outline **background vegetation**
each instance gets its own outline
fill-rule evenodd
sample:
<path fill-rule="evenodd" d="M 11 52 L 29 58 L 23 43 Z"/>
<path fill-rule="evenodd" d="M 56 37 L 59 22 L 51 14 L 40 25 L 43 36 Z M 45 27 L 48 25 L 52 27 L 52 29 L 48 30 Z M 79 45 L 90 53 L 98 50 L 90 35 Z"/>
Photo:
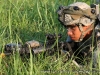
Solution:
<path fill-rule="evenodd" d="M 62 33 L 63 35 L 62 41 L 66 39 L 66 31 L 64 27 L 58 22 L 57 15 L 56 11 L 60 5 L 66 6 L 71 3 L 78 1 L 82 1 L 90 4 L 94 1 L 88 0 L 0 0 L 0 38 L 0 51 L 1 53 L 4 49 L 4 45 L 8 43 L 17 42 L 25 43 L 27 41 L 35 39 L 36 40 L 43 42 L 45 39 L 45 34 L 50 33 L 57 33 L 55 34 Z M 13 55 L 2 59 L 1 57 L 0 60 L 0 75 L 50 75 L 72 75 L 76 74 L 79 75 L 83 75 L 83 73 L 87 75 L 88 73 L 87 73 L 88 69 L 86 69 L 87 71 L 81 71 L 75 66 L 69 62 L 64 64 L 61 60 L 63 59 L 60 57 L 55 61 L 51 61 L 52 57 L 48 56 L 44 58 L 43 57 L 42 55 L 38 55 L 38 59 L 31 55 L 29 59 L 25 58 L 21 58 L 17 53 L 17 55 Z M 91 70 L 89 73 L 89 74 L 91 74 Z"/>

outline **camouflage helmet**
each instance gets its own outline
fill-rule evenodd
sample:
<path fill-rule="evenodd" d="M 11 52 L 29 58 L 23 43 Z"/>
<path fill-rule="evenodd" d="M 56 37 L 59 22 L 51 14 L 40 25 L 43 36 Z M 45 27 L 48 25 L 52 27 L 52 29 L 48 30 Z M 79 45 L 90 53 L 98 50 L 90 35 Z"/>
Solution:
<path fill-rule="evenodd" d="M 63 23 L 63 25 L 67 26 L 68 25 L 77 24 L 75 25 L 80 24 L 87 26 L 90 25 L 95 22 L 96 16 L 96 9 L 94 8 L 92 8 L 87 4 L 83 2 L 77 2 L 72 4 L 71 4 L 66 7 L 60 7 L 58 11 L 59 18 L 58 16 L 58 18 L 61 23 Z"/>
<path fill-rule="evenodd" d="M 84 36 L 86 33 L 94 28 L 94 25 L 97 18 L 97 8 L 95 6 L 97 5 L 91 6 L 90 6 L 87 4 L 83 2 L 78 2 L 71 4 L 66 7 L 67 6 L 60 6 L 58 12 L 57 10 L 58 15 L 58 19 L 65 27 L 69 25 L 73 25 L 73 24 L 78 26 L 81 33 L 81 35 L 78 41 L 77 39 L 76 42 L 82 41 L 84 37 Z M 82 27 L 83 25 L 86 26 L 91 25 L 85 32 Z"/>

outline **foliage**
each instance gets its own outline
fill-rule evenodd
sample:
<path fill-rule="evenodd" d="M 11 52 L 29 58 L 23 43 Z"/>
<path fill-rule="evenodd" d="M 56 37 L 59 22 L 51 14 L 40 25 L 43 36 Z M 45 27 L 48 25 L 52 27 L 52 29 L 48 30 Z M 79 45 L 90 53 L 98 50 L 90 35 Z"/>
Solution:
<path fill-rule="evenodd" d="M 60 5 L 67 5 L 74 2 L 79 1 L 88 2 L 86 3 L 90 4 L 91 0 L 0 0 L 0 38 L 0 51 L 2 52 L 4 49 L 4 45 L 8 43 L 16 42 L 20 42 L 23 43 L 27 41 L 35 39 L 36 40 L 40 41 L 44 41 L 46 37 L 45 38 L 45 34 L 50 33 L 56 33 L 56 34 L 60 33 L 64 34 L 63 35 L 62 41 L 66 39 L 66 31 L 62 25 L 58 22 L 57 15 L 56 11 Z M 85 71 L 82 71 L 78 69 L 75 65 L 71 64 L 71 61 L 70 61 L 66 63 L 62 63 L 62 57 L 58 57 L 56 60 L 49 56 L 45 57 L 42 56 L 42 54 L 37 55 L 39 56 L 32 56 L 31 54 L 29 59 L 25 58 L 21 58 L 18 54 L 4 58 L 0 58 L 0 75 L 50 75 L 69 75 L 80 74 L 78 75 L 89 74 Z M 91 74 L 91 71 L 88 73 Z"/>

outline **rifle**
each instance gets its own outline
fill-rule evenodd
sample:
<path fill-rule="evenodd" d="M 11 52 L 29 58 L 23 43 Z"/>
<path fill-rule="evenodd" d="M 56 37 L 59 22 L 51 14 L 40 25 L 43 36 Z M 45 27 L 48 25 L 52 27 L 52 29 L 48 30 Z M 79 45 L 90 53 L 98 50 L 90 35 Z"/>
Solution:
<path fill-rule="evenodd" d="M 43 44 L 35 40 L 29 41 L 28 40 L 25 44 L 17 43 L 10 43 L 5 45 L 4 50 L 4 55 L 7 56 L 17 52 L 19 52 L 20 55 L 30 54 L 30 52 L 33 54 L 37 54 L 43 52 L 49 52 L 50 55 L 53 55 L 51 54 L 57 51 L 57 42 L 55 45 L 55 43 L 58 37 L 58 40 L 63 36 L 60 34 L 57 35 L 53 34 L 47 34 L 46 36 L 47 40 L 46 43 Z M 62 48 L 66 49 L 70 48 L 70 49 L 72 48 L 68 45 L 70 44 L 65 43 L 67 42 L 58 41 L 58 47 L 60 49 L 64 49 Z M 2 53 L 1 54 L 2 56 Z"/>

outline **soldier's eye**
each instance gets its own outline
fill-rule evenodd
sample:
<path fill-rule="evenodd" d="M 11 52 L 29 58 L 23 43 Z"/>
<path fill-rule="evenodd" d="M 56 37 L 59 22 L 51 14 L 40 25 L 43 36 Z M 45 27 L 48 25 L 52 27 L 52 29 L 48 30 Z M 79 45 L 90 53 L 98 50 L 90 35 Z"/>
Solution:
<path fill-rule="evenodd" d="M 73 30 L 75 30 L 77 28 L 74 26 L 70 28 Z"/>
<path fill-rule="evenodd" d="M 77 26 L 66 26 L 67 29 L 69 29 L 69 28 L 74 30 L 76 27 Z"/>

